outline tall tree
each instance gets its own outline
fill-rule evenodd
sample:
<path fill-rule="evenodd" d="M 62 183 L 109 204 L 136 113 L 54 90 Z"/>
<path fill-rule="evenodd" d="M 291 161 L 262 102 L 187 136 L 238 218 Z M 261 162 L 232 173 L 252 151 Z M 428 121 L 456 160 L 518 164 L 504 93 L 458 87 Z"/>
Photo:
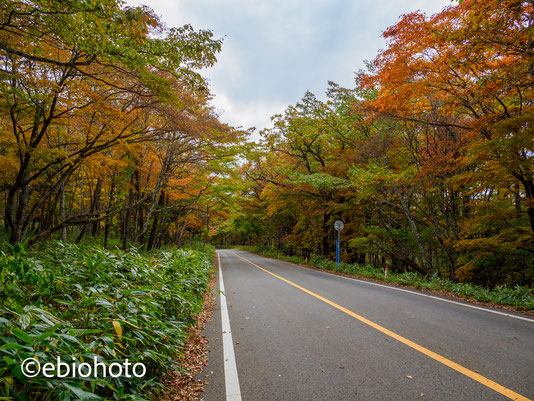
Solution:
<path fill-rule="evenodd" d="M 1 189 L 6 192 L 4 223 L 12 243 L 22 242 L 39 215 L 40 227 L 36 228 L 41 236 L 73 224 L 96 222 L 110 216 L 100 211 L 103 180 L 97 179 L 88 211 L 65 217 L 65 185 L 84 166 L 95 165 L 95 158 L 101 159 L 96 165 L 106 166 L 104 153 L 114 147 L 165 139 L 167 134 L 192 124 L 201 125 L 197 116 L 210 114 L 205 105 L 209 97 L 207 86 L 196 70 L 213 65 L 216 53 L 220 50 L 221 41 L 213 39 L 210 31 L 195 31 L 189 26 L 167 29 L 148 7 L 125 7 L 119 0 L 100 0 L 95 2 L 38 0 L 33 2 L 6 1 L 0 15 L 0 131 L 2 140 L 1 157 L 7 171 L 2 178 Z M 61 206 L 60 221 L 53 221 L 58 202 Z M 172 118 L 163 117 L 170 107 L 175 111 Z M 145 198 L 155 199 L 153 194 L 144 194 Z M 176 121 L 182 121 L 182 127 L 176 127 Z"/>

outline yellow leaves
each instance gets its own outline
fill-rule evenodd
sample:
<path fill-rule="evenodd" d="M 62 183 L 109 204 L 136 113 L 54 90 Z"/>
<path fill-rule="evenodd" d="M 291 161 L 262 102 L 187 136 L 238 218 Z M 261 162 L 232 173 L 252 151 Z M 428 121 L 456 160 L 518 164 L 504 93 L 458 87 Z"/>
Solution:
<path fill-rule="evenodd" d="M 123 330 L 121 325 L 118 319 L 113 319 L 112 322 L 113 327 L 120 341 L 122 342 L 123 336 Z M 139 330 L 143 330 L 138 326 L 121 319 L 122 322 L 130 326 Z M 125 347 L 120 344 L 117 344 L 123 348 Z"/>
<path fill-rule="evenodd" d="M 128 160 L 122 159 L 119 157 L 120 153 L 116 152 L 110 152 L 107 154 L 97 154 L 84 160 L 82 169 L 88 174 L 95 177 L 101 176 L 108 177 L 111 170 L 112 171 L 118 171 L 122 169 L 127 168 L 129 164 Z"/>
<path fill-rule="evenodd" d="M 8 156 L 0 155 L 0 183 L 8 183 L 12 182 L 15 178 L 18 168 L 18 164 L 17 160 L 13 157 Z"/>
<path fill-rule="evenodd" d="M 174 177 L 169 180 L 169 185 L 172 186 L 180 187 L 184 187 L 191 183 L 193 181 L 193 177 L 189 176 L 185 176 L 187 177 Z"/>
<path fill-rule="evenodd" d="M 137 329 L 142 330 L 139 326 L 133 324 L 125 320 L 123 320 L 121 319 L 122 322 L 132 327 Z M 147 295 L 148 296 L 152 294 L 150 293 L 149 293 L 145 295 Z"/>
<path fill-rule="evenodd" d="M 193 197 L 194 189 L 191 184 L 195 184 L 193 183 L 194 177 L 192 174 L 191 176 L 181 177 L 172 177 L 169 179 L 168 186 L 167 194 L 170 200 L 177 201 L 187 199 Z"/>
<path fill-rule="evenodd" d="M 118 336 L 120 341 L 122 341 L 122 335 L 123 333 L 122 328 L 119 322 L 120 321 L 114 320 L 113 319 L 112 323 L 116 333 Z"/>
<path fill-rule="evenodd" d="M 456 270 L 455 274 L 455 278 L 461 283 L 463 283 L 468 282 L 473 280 L 476 268 L 475 266 L 474 266 L 470 263 L 466 263 L 466 264 Z"/>
<path fill-rule="evenodd" d="M 201 218 L 199 216 L 195 215 L 189 215 L 187 218 L 187 226 L 191 228 L 202 228 L 203 226 L 203 222 Z"/>
<path fill-rule="evenodd" d="M 176 201 L 184 200 L 192 198 L 192 196 L 186 192 L 182 191 L 171 191 L 173 190 L 167 192 L 169 199 L 170 200 L 177 202 Z"/>

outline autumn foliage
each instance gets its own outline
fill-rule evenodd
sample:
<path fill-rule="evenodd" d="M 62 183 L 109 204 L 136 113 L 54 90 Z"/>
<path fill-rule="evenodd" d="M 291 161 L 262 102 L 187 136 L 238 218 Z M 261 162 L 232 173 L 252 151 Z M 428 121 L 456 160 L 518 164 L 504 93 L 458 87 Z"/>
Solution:
<path fill-rule="evenodd" d="M 468 280 L 491 286 L 504 283 L 532 285 L 534 278 L 534 184 L 533 179 L 534 125 L 534 4 L 530 1 L 506 0 L 469 1 L 465 0 L 429 17 L 417 12 L 403 15 L 397 24 L 385 30 L 386 48 L 357 76 L 355 89 L 348 90 L 331 84 L 325 101 L 321 101 L 308 92 L 300 102 L 274 118 L 274 128 L 263 132 L 263 140 L 256 153 L 251 153 L 242 171 L 244 187 L 240 205 L 220 230 L 220 241 L 268 244 L 292 253 L 333 255 L 335 234 L 333 223 L 337 218 L 345 221 L 343 258 L 349 261 L 446 276 L 454 280 Z"/>
<path fill-rule="evenodd" d="M 401 271 L 414 271 L 492 286 L 503 283 L 532 285 L 534 277 L 534 109 L 534 4 L 530 1 L 505 0 L 467 1 L 452 4 L 430 18 L 419 12 L 402 15 L 397 24 L 385 30 L 386 48 L 356 76 L 356 87 L 349 89 L 331 83 L 324 101 L 307 92 L 301 101 L 273 118 L 274 128 L 263 131 L 260 145 L 246 143 L 245 134 L 220 122 L 209 103 L 212 94 L 198 70 L 214 65 L 221 43 L 208 31 L 196 31 L 190 26 L 168 29 L 148 7 L 127 7 L 117 0 L 83 1 L 40 0 L 31 2 L 5 1 L 0 14 L 0 202 L 5 237 L 13 244 L 58 238 L 82 241 L 93 236 L 107 246 L 112 241 L 125 249 L 132 244 L 149 249 L 197 235 L 222 243 L 268 244 L 293 254 L 334 256 L 335 219 L 344 220 L 343 259 Z"/>
<path fill-rule="evenodd" d="M 2 220 L 9 240 L 12 244 L 56 237 L 80 240 L 87 236 L 102 237 L 105 246 L 111 237 L 119 238 L 123 248 L 135 243 L 151 249 L 165 242 L 182 242 L 186 233 L 191 230 L 199 232 L 213 202 L 209 197 L 225 167 L 224 163 L 239 135 L 234 130 L 220 122 L 208 102 L 211 96 L 206 83 L 197 71 L 214 64 L 222 43 L 208 31 L 196 31 L 190 26 L 168 29 L 148 7 L 127 7 L 117 0 L 83 1 L 36 0 L 31 2 L 5 1 L 2 6 L 0 20 L 0 181 Z"/>

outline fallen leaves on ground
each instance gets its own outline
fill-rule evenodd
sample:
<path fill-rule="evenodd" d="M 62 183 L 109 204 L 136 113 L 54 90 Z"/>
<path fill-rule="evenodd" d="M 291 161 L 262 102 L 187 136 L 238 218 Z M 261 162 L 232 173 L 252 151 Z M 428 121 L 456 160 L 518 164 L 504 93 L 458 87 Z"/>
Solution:
<path fill-rule="evenodd" d="M 196 325 L 191 328 L 190 335 L 184 355 L 180 359 L 180 364 L 188 370 L 188 373 L 173 370 L 169 372 L 164 380 L 166 388 L 156 399 L 160 401 L 197 401 L 204 390 L 205 381 L 196 379 L 195 376 L 201 373 L 203 367 L 208 366 L 207 359 L 207 350 L 206 346 L 207 340 L 202 334 L 205 324 L 209 322 L 213 314 L 213 307 L 215 300 L 214 292 L 215 284 L 215 278 L 212 279 L 209 290 L 204 294 L 204 309 L 198 317 Z"/>

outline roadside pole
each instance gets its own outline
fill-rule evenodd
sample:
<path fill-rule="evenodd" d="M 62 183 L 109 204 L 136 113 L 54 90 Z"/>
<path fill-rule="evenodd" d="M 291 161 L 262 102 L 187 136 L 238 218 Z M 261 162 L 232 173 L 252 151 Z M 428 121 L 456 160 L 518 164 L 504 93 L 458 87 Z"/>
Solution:
<path fill-rule="evenodd" d="M 338 268 L 340 262 L 341 262 L 340 242 L 340 233 L 341 231 L 344 227 L 344 223 L 340 220 L 336 220 L 334 223 L 334 227 L 337 231 L 338 235 L 336 242 L 336 264 Z"/>

